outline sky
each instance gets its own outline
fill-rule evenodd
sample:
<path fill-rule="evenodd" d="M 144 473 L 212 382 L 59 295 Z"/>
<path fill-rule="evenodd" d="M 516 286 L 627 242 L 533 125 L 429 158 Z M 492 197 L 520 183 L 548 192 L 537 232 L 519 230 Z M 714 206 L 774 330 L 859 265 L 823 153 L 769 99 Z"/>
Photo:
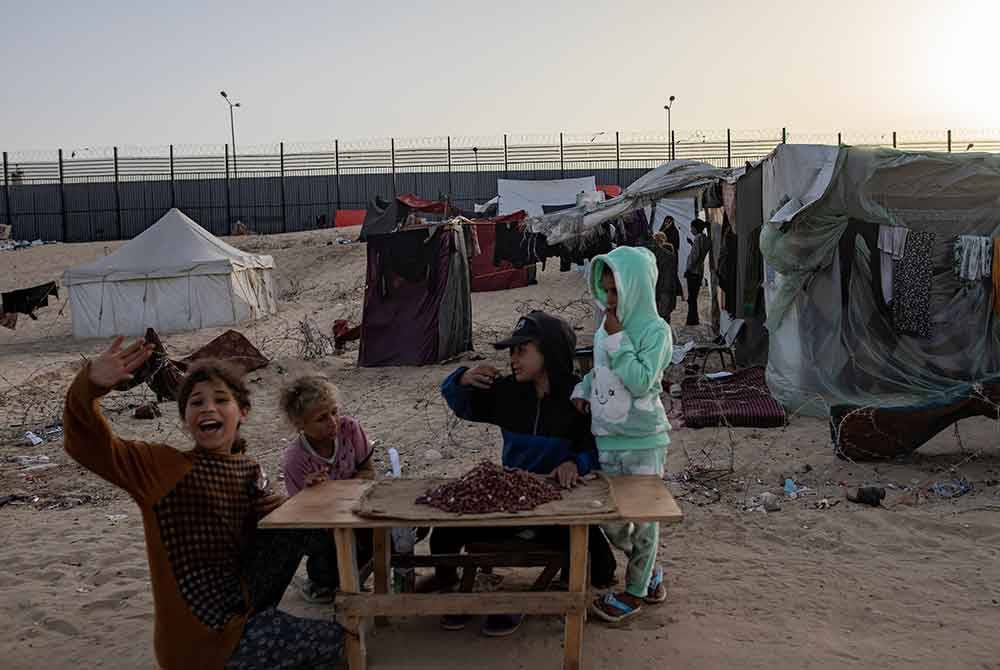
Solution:
<path fill-rule="evenodd" d="M 377 137 L 467 136 L 558 132 L 665 131 L 665 99 L 674 94 L 671 123 L 676 131 L 790 128 L 790 132 L 1000 128 L 1000 81 L 995 68 L 999 0 L 717 0 L 710 2 L 663 0 L 484 2 L 478 0 L 313 2 L 95 0 L 87 2 L 0 0 L 0 150 L 19 150 L 92 147 L 221 144 L 229 140 L 229 113 L 220 89 L 242 104 L 235 114 L 239 146 Z"/>

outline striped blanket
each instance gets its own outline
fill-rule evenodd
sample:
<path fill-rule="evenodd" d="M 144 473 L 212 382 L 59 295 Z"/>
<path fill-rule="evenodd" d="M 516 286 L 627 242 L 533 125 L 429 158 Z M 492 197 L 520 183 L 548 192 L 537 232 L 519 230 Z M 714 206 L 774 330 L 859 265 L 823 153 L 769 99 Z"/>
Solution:
<path fill-rule="evenodd" d="M 752 367 L 736 372 L 731 376 L 715 380 L 702 377 L 690 378 L 682 381 L 682 410 L 685 423 L 688 427 L 697 428 L 723 425 L 764 428 L 781 427 L 787 423 L 784 409 L 771 394 L 767 386 L 763 367 Z"/>

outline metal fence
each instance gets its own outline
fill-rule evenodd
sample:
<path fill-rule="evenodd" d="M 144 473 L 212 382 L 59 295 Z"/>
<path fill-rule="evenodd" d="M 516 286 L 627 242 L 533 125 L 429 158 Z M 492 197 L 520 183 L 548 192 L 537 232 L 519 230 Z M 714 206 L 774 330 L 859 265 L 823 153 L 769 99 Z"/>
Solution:
<path fill-rule="evenodd" d="M 594 175 L 598 183 L 625 186 L 669 157 L 704 161 L 720 167 L 732 167 L 764 157 L 780 143 L 871 144 L 923 151 L 1000 151 L 1000 132 L 989 131 L 859 134 L 837 133 L 792 133 L 787 130 L 727 131 L 661 134 L 608 132 L 584 135 L 454 137 L 287 144 L 244 148 L 235 156 L 230 146 L 84 149 L 70 151 L 3 153 L 3 197 L 0 203 L 0 222 L 11 224 L 14 239 L 39 239 L 75 242 L 126 239 L 141 233 L 169 208 L 177 206 L 214 234 L 228 235 L 237 220 L 259 233 L 290 232 L 332 226 L 338 209 L 362 209 L 375 196 L 386 198 L 408 191 L 429 198 L 448 199 L 465 210 L 496 195 L 496 179 L 552 179 Z"/>

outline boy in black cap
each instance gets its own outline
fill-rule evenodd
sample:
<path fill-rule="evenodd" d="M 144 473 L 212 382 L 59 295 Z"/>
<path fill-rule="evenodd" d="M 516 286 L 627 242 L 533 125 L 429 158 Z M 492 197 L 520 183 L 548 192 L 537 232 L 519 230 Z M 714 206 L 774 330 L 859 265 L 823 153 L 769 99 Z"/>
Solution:
<path fill-rule="evenodd" d="M 570 326 L 563 320 L 540 311 L 534 311 L 520 319 L 510 337 L 495 344 L 495 348 L 510 350 L 512 375 L 504 376 L 492 365 L 483 365 L 473 368 L 460 367 L 443 382 L 440 391 L 457 417 L 470 421 L 500 426 L 503 439 L 502 462 L 504 466 L 553 477 L 564 487 L 570 488 L 598 465 L 596 446 L 590 428 L 589 418 L 577 411 L 569 398 L 578 380 L 572 369 L 576 338 Z M 533 541 L 567 547 L 569 538 L 565 528 L 553 527 L 530 528 L 436 528 L 430 539 L 432 553 L 458 553 L 466 543 L 530 536 Z M 589 541 L 592 584 L 599 587 L 609 586 L 614 580 L 615 560 L 606 538 L 596 526 L 592 526 Z M 490 636 L 508 635 L 516 630 L 523 617 L 519 615 L 490 615 L 483 626 L 483 633 Z M 422 588 L 448 588 L 458 582 L 455 568 L 437 568 L 433 583 Z M 464 617 L 442 617 L 442 625 L 450 630 L 464 627 Z"/>

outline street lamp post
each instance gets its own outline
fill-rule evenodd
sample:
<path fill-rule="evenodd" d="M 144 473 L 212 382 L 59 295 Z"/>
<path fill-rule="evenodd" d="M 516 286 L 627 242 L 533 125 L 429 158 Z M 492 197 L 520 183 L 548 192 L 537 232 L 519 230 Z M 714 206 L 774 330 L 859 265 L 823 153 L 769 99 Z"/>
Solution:
<path fill-rule="evenodd" d="M 671 116 L 671 109 L 676 97 L 672 95 L 668 99 L 668 104 L 664 105 L 664 109 L 667 115 L 668 133 L 668 160 L 672 160 L 674 156 L 672 137 Z"/>
<path fill-rule="evenodd" d="M 229 106 L 231 125 L 231 134 L 233 150 L 233 163 L 234 177 L 236 176 L 237 164 L 236 153 L 237 155 L 235 136 L 234 108 L 240 107 L 240 103 L 238 102 L 233 103 L 229 98 L 225 90 L 219 92 L 221 96 L 226 101 Z"/>

